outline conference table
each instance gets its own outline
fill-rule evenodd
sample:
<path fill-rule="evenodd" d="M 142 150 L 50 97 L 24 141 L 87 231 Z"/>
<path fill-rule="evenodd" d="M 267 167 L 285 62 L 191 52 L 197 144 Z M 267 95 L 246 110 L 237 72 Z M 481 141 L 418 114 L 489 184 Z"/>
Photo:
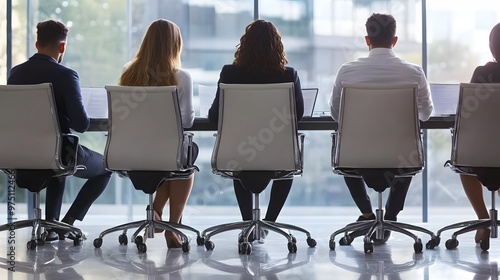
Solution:
<path fill-rule="evenodd" d="M 333 131 L 337 129 L 337 122 L 332 119 L 329 115 L 320 115 L 318 116 L 304 117 L 298 122 L 298 130 L 310 130 L 329 131 Z M 448 129 L 453 127 L 455 118 L 452 114 L 451 116 L 432 116 L 428 121 L 422 122 L 420 125 L 422 129 Z M 207 118 L 201 117 L 196 117 L 193 126 L 185 130 L 190 131 L 217 131 L 217 125 L 209 122 Z M 88 131 L 108 131 L 108 120 L 105 118 L 91 118 L 90 125 Z"/>
<path fill-rule="evenodd" d="M 303 117 L 298 124 L 298 129 L 301 131 L 335 131 L 337 128 L 337 122 L 332 119 L 328 114 L 324 113 L 320 115 Z M 425 130 L 430 129 L 451 129 L 454 125 L 455 115 L 449 115 L 447 116 L 432 116 L 429 120 L 420 123 L 421 129 Z M 427 169 L 423 169 L 422 186 L 422 222 L 428 222 L 428 186 Z M 205 117 L 196 117 L 193 126 L 185 130 L 190 131 L 217 131 L 217 125 L 212 123 Z M 108 131 L 108 120 L 105 118 L 91 118 L 90 125 L 88 131 Z M 427 146 L 424 140 L 424 148 Z"/>

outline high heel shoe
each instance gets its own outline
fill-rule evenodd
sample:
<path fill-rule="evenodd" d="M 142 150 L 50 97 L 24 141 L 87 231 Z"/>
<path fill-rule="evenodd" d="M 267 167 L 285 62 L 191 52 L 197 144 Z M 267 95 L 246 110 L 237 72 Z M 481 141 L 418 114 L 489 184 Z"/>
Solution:
<path fill-rule="evenodd" d="M 165 231 L 165 237 L 168 249 L 169 248 L 182 248 L 182 242 L 178 235 L 170 231 Z"/>
<path fill-rule="evenodd" d="M 489 240 L 490 236 L 490 229 L 486 227 L 487 228 L 481 228 L 476 230 L 475 241 L 476 244 L 478 244 L 482 241 L 484 241 Z"/>

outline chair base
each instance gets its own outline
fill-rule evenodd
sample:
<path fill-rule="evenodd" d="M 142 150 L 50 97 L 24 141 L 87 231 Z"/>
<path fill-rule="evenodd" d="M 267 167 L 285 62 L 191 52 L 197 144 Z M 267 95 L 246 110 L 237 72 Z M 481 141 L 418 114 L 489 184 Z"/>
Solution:
<path fill-rule="evenodd" d="M 82 240 L 83 235 L 81 230 L 77 228 L 67 224 L 58 221 L 44 220 L 36 217 L 35 214 L 35 219 L 18 221 L 6 224 L 0 226 L 0 231 L 11 231 L 16 230 L 21 228 L 25 228 L 32 227 L 31 240 L 27 244 L 27 250 L 34 250 L 38 246 L 44 245 L 46 240 L 47 234 L 46 229 L 57 229 L 62 231 L 73 232 L 76 237 L 73 241 L 74 246 L 79 246 Z M 40 209 L 35 208 L 35 212 Z"/>
<path fill-rule="evenodd" d="M 73 232 L 76 238 L 72 240 L 75 247 L 81 244 L 83 234 L 80 229 L 68 224 L 57 221 L 47 220 L 41 219 L 40 196 L 39 192 L 33 192 L 33 219 L 12 222 L 12 214 L 7 215 L 9 223 L 0 226 L 0 231 L 8 231 L 10 232 L 22 228 L 32 227 L 31 239 L 27 244 L 27 250 L 33 250 L 38 246 L 45 244 L 47 233 L 46 229 L 50 228 L 53 229 L 58 229 L 62 231 Z M 16 185 L 16 172 L 12 170 L 3 170 L 8 176 L 7 184 L 8 196 L 12 195 L 10 194 L 11 189 L 13 196 Z M 11 201 L 10 197 L 7 201 Z M 15 197 L 11 198 L 15 200 Z M 12 234 L 8 235 L 12 237 Z"/>
<path fill-rule="evenodd" d="M 137 228 L 131 237 L 131 242 L 135 243 L 139 252 L 144 254 L 147 250 L 147 247 L 145 243 L 148 238 L 154 238 L 154 229 L 160 229 L 170 231 L 178 235 L 182 241 L 182 248 L 183 252 L 189 252 L 190 248 L 189 239 L 186 234 L 179 230 L 180 229 L 188 230 L 197 234 L 197 245 L 204 245 L 199 231 L 191 227 L 186 225 L 154 220 L 154 212 L 151 202 L 146 209 L 147 213 L 147 219 L 123 224 L 105 230 L 100 233 L 99 237 L 94 240 L 93 244 L 95 248 L 99 248 L 102 246 L 103 238 L 107 234 L 118 231 L 123 231 L 118 240 L 120 245 L 128 245 L 127 232 L 128 229 Z M 150 195 L 150 202 L 151 200 L 152 195 Z"/>
<path fill-rule="evenodd" d="M 306 241 L 309 247 L 316 247 L 316 242 L 308 231 L 300 227 L 294 225 L 282 223 L 260 220 L 260 209 L 256 206 L 253 210 L 253 220 L 222 224 L 210 227 L 206 229 L 202 232 L 202 237 L 206 250 L 212 250 L 215 248 L 215 244 L 210 239 L 211 237 L 220 233 L 235 230 L 242 230 L 242 239 L 238 241 L 238 252 L 241 254 L 251 254 L 252 250 L 252 246 L 250 240 L 261 240 L 261 232 L 267 230 L 275 232 L 285 237 L 288 241 L 288 249 L 290 253 L 296 253 L 297 249 L 296 238 L 290 233 L 285 232 L 284 229 L 302 232 L 307 236 Z M 258 193 L 253 195 L 258 197 Z"/>
<path fill-rule="evenodd" d="M 344 236 L 339 241 L 339 245 L 350 245 L 357 236 L 353 236 L 348 233 L 356 231 L 365 233 L 367 234 L 362 234 L 364 243 L 364 253 L 373 253 L 374 244 L 378 244 L 385 243 L 384 236 L 384 230 L 392 231 L 404 234 L 412 238 L 415 242 L 413 246 L 415 253 L 422 253 L 423 247 L 421 239 L 409 230 L 430 234 L 431 238 L 426 244 L 426 249 L 432 249 L 439 244 L 440 240 L 432 231 L 419 226 L 383 219 L 383 212 L 381 205 L 381 194 L 379 191 L 379 206 L 376 212 L 376 220 L 360 221 L 354 222 L 347 225 L 343 228 L 336 231 L 330 236 L 329 245 L 330 250 L 335 250 L 335 236 L 344 233 Z"/>
<path fill-rule="evenodd" d="M 492 209 L 490 209 L 490 219 L 482 219 L 465 221 L 452 224 L 444 227 L 437 232 L 438 238 L 442 232 L 447 230 L 460 228 L 459 230 L 455 231 L 452 235 L 451 239 L 448 239 L 445 243 L 446 249 L 454 249 L 458 247 L 459 243 L 457 239 L 458 235 L 473 231 L 478 229 L 485 228 L 489 228 L 490 232 L 490 238 L 498 238 L 498 226 L 500 222 L 498 219 L 498 212 L 495 208 L 495 196 L 496 190 L 491 191 Z M 485 239 L 481 239 L 479 243 L 480 247 L 483 251 L 487 251 L 489 248 L 490 242 L 489 238 Z"/>

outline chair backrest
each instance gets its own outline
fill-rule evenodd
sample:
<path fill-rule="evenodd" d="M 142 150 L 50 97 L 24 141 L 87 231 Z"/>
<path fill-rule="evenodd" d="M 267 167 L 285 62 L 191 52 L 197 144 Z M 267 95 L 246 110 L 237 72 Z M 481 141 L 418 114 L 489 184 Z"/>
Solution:
<path fill-rule="evenodd" d="M 339 122 L 332 162 L 333 168 L 416 168 L 423 167 L 423 148 L 420 133 L 416 93 L 417 83 L 405 84 L 387 84 L 365 83 L 353 84 L 343 83 L 340 105 Z"/>
<path fill-rule="evenodd" d="M 500 147 L 499 143 L 500 135 L 500 84 L 486 83 L 479 83 L 475 84 L 465 83 L 461 83 L 460 88 L 459 99 L 455 121 L 455 125 L 452 142 L 453 144 L 451 158 L 452 165 L 470 167 L 500 167 Z"/>
<path fill-rule="evenodd" d="M 24 85 L 0 85 L 0 130 L 3 134 L 0 137 L 0 169 L 33 169 L 54 170 L 63 169 L 61 154 L 62 141 L 53 91 L 51 83 L 42 83 L 44 84 Z"/>
<path fill-rule="evenodd" d="M 226 84 L 220 83 L 220 89 L 219 120 L 216 141 L 212 155 L 212 169 L 223 171 L 262 171 L 277 170 L 288 171 L 301 170 L 301 164 L 298 140 L 293 83 L 267 84 Z"/>
<path fill-rule="evenodd" d="M 108 136 L 104 154 L 106 167 L 111 170 L 136 171 L 177 171 L 185 165 L 186 159 L 183 155 L 183 132 L 176 86 L 143 87 L 121 86 L 105 86 L 108 97 L 108 117 L 109 121 Z"/>

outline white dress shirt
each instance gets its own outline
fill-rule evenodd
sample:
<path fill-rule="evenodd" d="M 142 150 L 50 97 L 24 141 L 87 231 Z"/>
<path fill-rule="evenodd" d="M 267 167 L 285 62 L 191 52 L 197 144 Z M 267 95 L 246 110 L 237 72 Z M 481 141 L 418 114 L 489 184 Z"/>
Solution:
<path fill-rule="evenodd" d="M 425 121 L 429 119 L 433 110 L 433 104 L 431 98 L 430 88 L 423 71 L 421 67 L 415 64 L 410 63 L 397 57 L 391 49 L 387 48 L 373 48 L 369 53 L 368 57 L 345 63 L 339 69 L 337 74 L 329 104 L 331 111 L 331 115 L 334 120 L 338 120 L 340 103 L 341 85 L 342 82 L 358 83 L 393 83 L 418 82 L 417 95 L 417 100 L 419 119 Z"/>
<path fill-rule="evenodd" d="M 178 91 L 179 105 L 181 113 L 182 120 L 182 124 L 184 128 L 190 128 L 193 124 L 195 118 L 195 114 L 193 102 L 193 85 L 192 80 L 190 74 L 186 71 L 181 69 L 177 69 L 176 76 L 178 83 L 177 87 Z"/>

